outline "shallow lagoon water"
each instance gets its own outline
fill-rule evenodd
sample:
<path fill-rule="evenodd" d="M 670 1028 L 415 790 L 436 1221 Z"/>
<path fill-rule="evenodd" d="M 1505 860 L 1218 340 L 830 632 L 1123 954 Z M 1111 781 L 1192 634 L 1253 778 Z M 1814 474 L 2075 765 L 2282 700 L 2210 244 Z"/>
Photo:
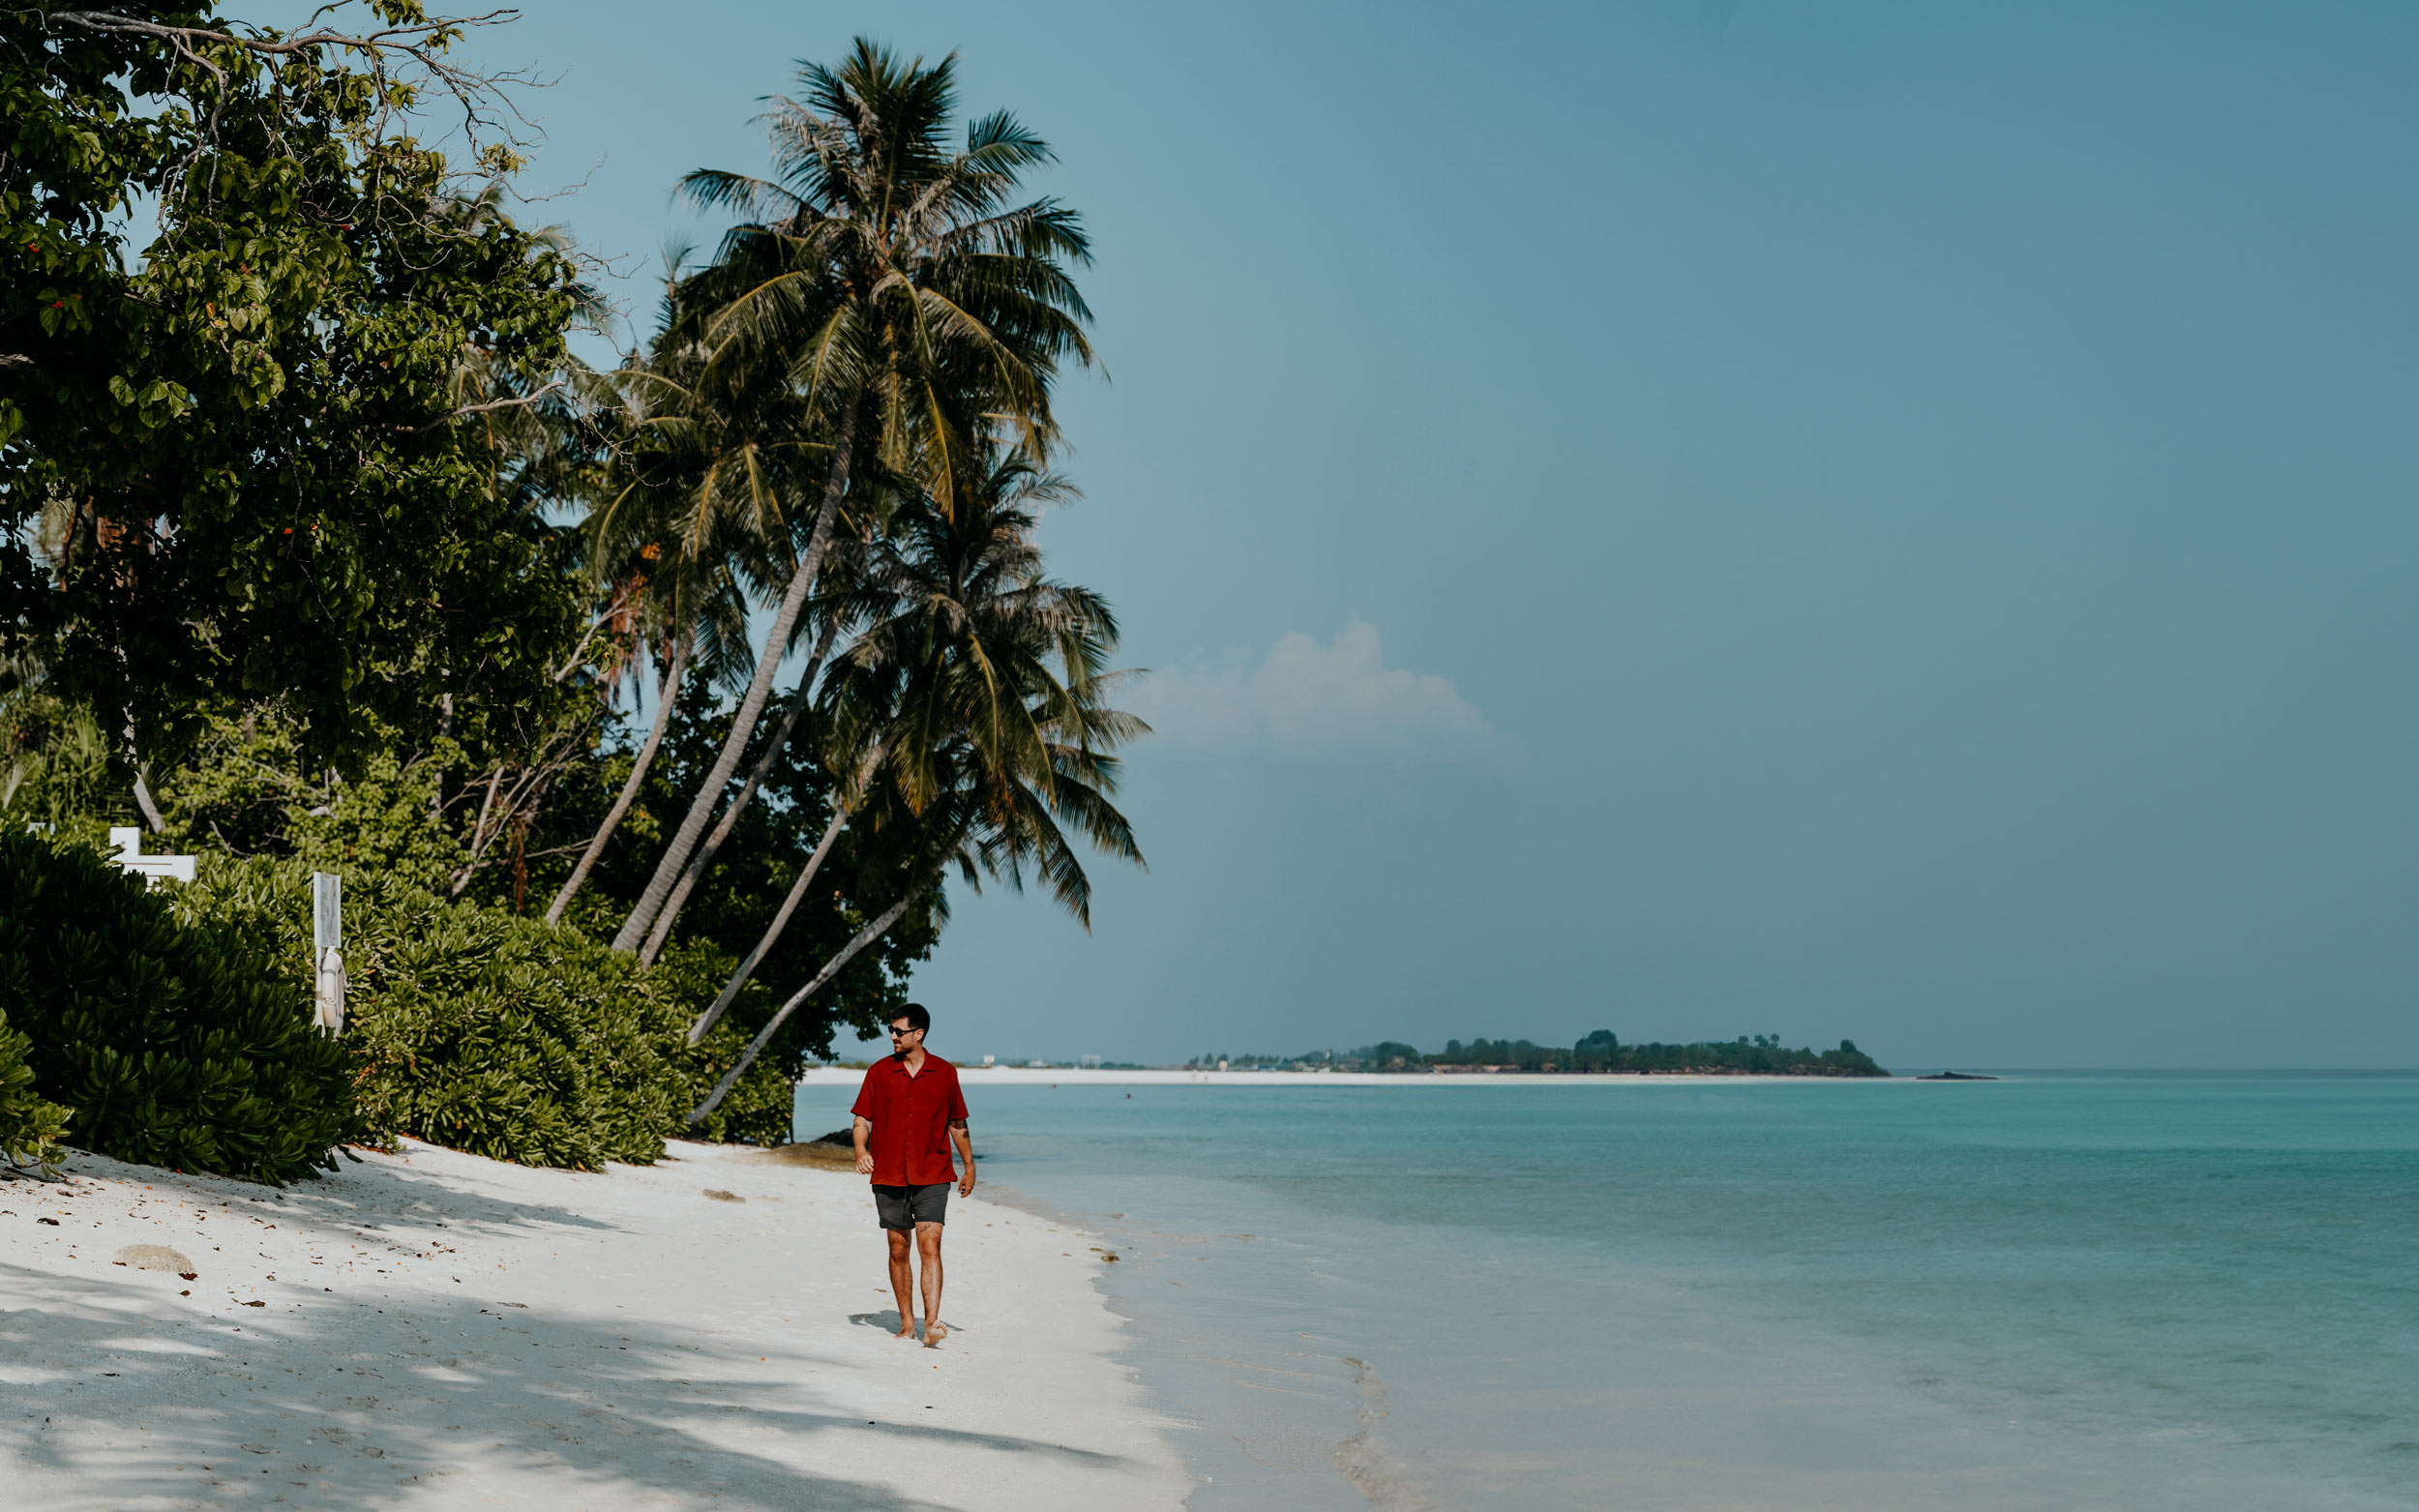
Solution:
<path fill-rule="evenodd" d="M 1122 1258 L 1101 1284 L 1135 1327 L 1133 1362 L 1183 1434 L 1204 1484 L 1194 1508 L 2404 1508 L 2419 1500 L 2419 1076 L 2018 1075 L 1993 1083 L 1642 1082 L 1627 1079 L 1422 1079 L 1398 1084 L 985 1086 L 968 1076 L 985 1180 L 1104 1233 Z M 810 1084 L 799 1092 L 802 1133 L 844 1124 L 848 1088 Z"/>

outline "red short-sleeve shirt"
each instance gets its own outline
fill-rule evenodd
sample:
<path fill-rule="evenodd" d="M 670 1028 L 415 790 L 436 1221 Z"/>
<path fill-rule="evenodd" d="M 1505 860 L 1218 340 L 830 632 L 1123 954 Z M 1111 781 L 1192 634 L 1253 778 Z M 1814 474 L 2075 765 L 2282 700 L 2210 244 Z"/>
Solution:
<path fill-rule="evenodd" d="M 954 1065 L 928 1052 L 921 1071 L 911 1076 L 900 1058 L 886 1055 L 868 1069 L 851 1113 L 869 1120 L 868 1150 L 874 1162 L 873 1185 L 924 1185 L 955 1181 L 957 1175 L 948 1136 L 948 1123 L 969 1117 Z"/>

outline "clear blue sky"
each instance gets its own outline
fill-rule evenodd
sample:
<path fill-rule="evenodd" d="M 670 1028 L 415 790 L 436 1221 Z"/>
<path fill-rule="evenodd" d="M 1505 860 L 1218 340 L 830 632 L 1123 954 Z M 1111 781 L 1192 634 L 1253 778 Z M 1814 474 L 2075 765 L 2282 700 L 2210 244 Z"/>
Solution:
<path fill-rule="evenodd" d="M 2413 197 L 2419 12 L 2400 5 L 1696 0 L 1614 5 L 639 4 L 540 0 L 480 54 L 565 74 L 535 104 L 551 136 L 537 176 L 586 187 L 542 209 L 636 274 L 622 297 L 642 317 L 654 251 L 668 235 L 712 236 L 668 195 L 690 166 L 761 167 L 758 101 L 861 32 L 914 53 L 961 52 L 968 106 L 1011 106 L 1062 152 L 1045 185 L 1090 217 L 1100 259 L 1086 281 L 1112 382 L 1073 380 L 1061 400 L 1088 503 L 1049 527 L 1058 566 L 1120 605 L 1141 706 L 1166 732 L 1136 754 L 1126 796 L 1152 865 L 1148 877 L 1103 868 L 1090 936 L 1036 902 L 970 901 L 918 984 L 944 1054 L 1165 1056 L 1490 1035 L 1854 1039 L 1889 1063 L 2419 1065 L 2419 742 Z"/>

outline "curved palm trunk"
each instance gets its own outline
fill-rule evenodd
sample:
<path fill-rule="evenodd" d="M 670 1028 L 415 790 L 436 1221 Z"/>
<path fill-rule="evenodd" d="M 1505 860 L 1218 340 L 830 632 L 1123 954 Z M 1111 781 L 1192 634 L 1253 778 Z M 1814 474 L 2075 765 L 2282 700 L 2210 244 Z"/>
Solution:
<path fill-rule="evenodd" d="M 547 923 L 559 923 L 565 909 L 584 882 L 638 794 L 666 731 L 684 673 L 693 641 L 693 633 L 684 633 L 677 642 L 660 687 L 658 709 L 627 780 L 570 875 L 546 911 Z"/>
<path fill-rule="evenodd" d="M 157 806 L 148 787 L 144 770 L 138 767 L 134 778 L 133 794 L 136 804 L 151 832 L 156 834 L 164 830 L 164 819 Z"/>
<path fill-rule="evenodd" d="M 642 964 L 652 965 L 665 947 L 673 924 L 697 883 L 708 869 L 773 765 L 787 748 L 805 710 L 813 683 L 837 636 L 837 623 L 827 627 L 799 681 L 796 700 L 772 737 L 743 786 L 686 867 L 652 925 L 639 953 Z"/>
<path fill-rule="evenodd" d="M 687 1116 L 690 1124 L 701 1122 L 714 1111 L 790 1016 L 800 1005 L 868 945 L 875 941 L 905 913 L 921 887 L 911 889 L 886 911 L 858 934 L 810 982 L 785 1002 L 704 1101 Z"/>
<path fill-rule="evenodd" d="M 710 819 L 762 713 L 772 681 L 829 544 L 841 497 L 848 481 L 856 414 L 852 405 L 844 417 L 836 441 L 829 480 L 804 559 L 798 565 L 774 619 L 758 666 L 715 764 L 696 795 L 677 832 L 665 851 L 639 901 L 617 934 L 612 948 L 626 953 L 636 950 L 657 918 Z"/>
<path fill-rule="evenodd" d="M 755 969 L 777 942 L 849 819 L 848 810 L 836 810 L 824 833 L 756 946 L 734 971 L 715 1001 L 695 1021 L 686 1042 L 695 1047 L 713 1027 L 752 976 Z"/>
<path fill-rule="evenodd" d="M 140 815 L 151 832 L 156 834 L 164 831 L 164 818 L 157 807 L 147 782 L 148 765 L 136 756 L 136 727 L 131 708 L 125 715 L 124 741 L 126 759 L 134 771 L 132 793 Z M 122 667 L 128 661 L 122 646 L 118 652 L 118 659 Z"/>

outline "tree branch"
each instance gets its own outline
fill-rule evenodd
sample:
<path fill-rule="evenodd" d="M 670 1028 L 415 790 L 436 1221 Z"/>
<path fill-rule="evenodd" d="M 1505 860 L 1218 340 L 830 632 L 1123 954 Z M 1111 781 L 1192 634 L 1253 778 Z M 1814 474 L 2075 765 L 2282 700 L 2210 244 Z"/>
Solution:
<path fill-rule="evenodd" d="M 388 28 L 361 36 L 322 29 L 274 41 L 206 28 L 173 26 L 105 11 L 62 11 L 49 13 L 49 19 L 95 33 L 132 33 L 162 37 L 188 48 L 198 43 L 217 43 L 240 46 L 261 55 L 283 55 L 326 45 L 367 52 L 387 48 L 424 57 L 452 39 L 442 34 L 472 26 L 504 24 L 520 16 L 517 9 L 501 8 L 479 15 L 435 20 Z M 325 6 L 314 15 L 323 15 L 336 7 Z"/>
<path fill-rule="evenodd" d="M 385 52 L 404 53 L 425 68 L 433 78 L 463 104 L 493 95 L 495 85 L 511 75 L 482 75 L 445 61 L 442 54 L 457 35 L 466 28 L 506 24 L 520 16 L 518 9 L 504 8 L 471 16 L 439 18 L 358 35 L 322 28 L 278 39 L 207 28 L 169 25 L 137 16 L 98 10 L 49 12 L 49 21 L 97 35 L 144 36 L 165 41 L 182 56 L 224 84 L 225 74 L 200 51 L 207 44 L 236 47 L 262 58 L 276 58 L 331 47 L 364 55 L 382 74 Z"/>
<path fill-rule="evenodd" d="M 147 38 L 163 42 L 185 63 L 210 76 L 218 92 L 185 169 L 199 162 L 204 143 L 215 139 L 231 84 L 227 69 L 208 56 L 210 48 L 231 48 L 272 67 L 280 60 L 330 49 L 360 56 L 381 87 L 396 76 L 389 58 L 396 54 L 410 59 L 437 90 L 452 98 L 463 113 L 464 133 L 474 145 L 485 132 L 496 132 L 518 146 L 521 133 L 501 127 L 504 113 L 524 128 L 530 124 L 505 92 L 506 86 L 540 83 L 523 71 L 484 74 L 449 61 L 444 54 L 467 28 L 504 25 L 520 17 L 518 9 L 501 8 L 474 15 L 437 18 L 357 33 L 312 25 L 337 6 L 328 5 L 314 13 L 307 30 L 286 36 L 168 24 L 108 9 L 85 9 L 46 13 L 44 19 L 61 28 L 100 37 Z M 409 104 L 382 87 L 373 135 L 383 140 L 389 121 Z"/>
<path fill-rule="evenodd" d="M 393 426 L 395 431 L 406 434 L 418 434 L 470 415 L 527 405 L 538 402 L 548 395 L 566 386 L 569 378 L 556 378 L 525 396 L 517 396 L 461 407 L 421 426 Z"/>

